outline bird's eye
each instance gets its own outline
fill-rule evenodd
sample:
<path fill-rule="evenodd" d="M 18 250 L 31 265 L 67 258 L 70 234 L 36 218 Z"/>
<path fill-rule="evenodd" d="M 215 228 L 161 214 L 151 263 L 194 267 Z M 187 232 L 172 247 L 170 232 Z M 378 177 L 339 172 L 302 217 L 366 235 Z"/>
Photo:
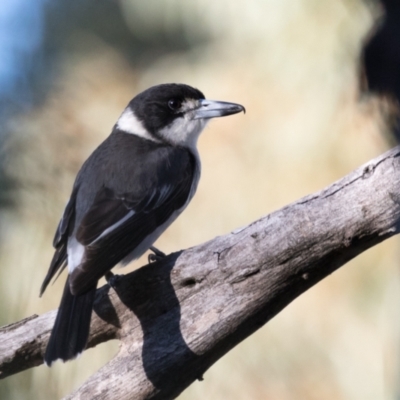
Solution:
<path fill-rule="evenodd" d="M 181 106 L 181 101 L 177 99 L 171 99 L 168 101 L 168 105 L 170 109 L 174 111 L 178 110 Z"/>

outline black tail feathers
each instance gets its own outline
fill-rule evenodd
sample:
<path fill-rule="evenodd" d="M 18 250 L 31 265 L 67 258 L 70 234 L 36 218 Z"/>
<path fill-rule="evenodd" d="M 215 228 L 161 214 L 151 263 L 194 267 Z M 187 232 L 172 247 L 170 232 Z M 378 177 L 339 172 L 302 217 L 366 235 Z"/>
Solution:
<path fill-rule="evenodd" d="M 91 316 L 96 290 L 96 286 L 85 293 L 75 296 L 71 294 L 69 284 L 69 277 L 66 283 L 58 312 L 45 353 L 44 360 L 46 364 L 50 366 L 53 362 L 59 359 L 66 361 L 74 358 L 82 352 L 85 348 L 88 340 Z"/>

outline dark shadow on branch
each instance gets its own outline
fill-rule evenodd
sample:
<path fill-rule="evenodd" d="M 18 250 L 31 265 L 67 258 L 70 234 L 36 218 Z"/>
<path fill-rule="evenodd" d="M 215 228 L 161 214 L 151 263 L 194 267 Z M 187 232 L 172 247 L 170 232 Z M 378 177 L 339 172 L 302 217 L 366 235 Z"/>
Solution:
<path fill-rule="evenodd" d="M 180 304 L 171 281 L 171 277 L 176 261 L 182 252 L 177 252 L 159 262 L 148 265 L 133 272 L 135 280 L 143 283 L 140 287 L 136 286 L 134 290 L 129 290 L 129 282 L 125 279 L 120 281 L 115 288 L 121 302 L 133 312 L 139 320 L 143 333 L 142 361 L 144 370 L 148 379 L 156 388 L 162 392 L 166 390 L 166 386 L 173 387 L 182 375 L 187 363 L 194 363 L 198 357 L 188 346 L 183 338 L 180 326 L 181 318 L 181 309 Z M 183 362 L 179 365 L 173 362 L 177 354 Z M 154 274 L 149 273 L 149 269 L 153 269 Z"/>
<path fill-rule="evenodd" d="M 110 286 L 106 285 L 98 290 L 94 303 L 93 310 L 102 320 L 108 324 L 110 324 L 119 329 L 121 328 L 121 324 L 119 320 L 118 315 L 113 305 L 110 300 L 109 294 Z"/>

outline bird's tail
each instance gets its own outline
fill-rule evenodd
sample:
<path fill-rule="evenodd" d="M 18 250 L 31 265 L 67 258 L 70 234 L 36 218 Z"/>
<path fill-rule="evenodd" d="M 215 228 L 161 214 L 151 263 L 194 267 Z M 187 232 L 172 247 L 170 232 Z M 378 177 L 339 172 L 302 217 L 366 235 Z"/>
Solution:
<path fill-rule="evenodd" d="M 49 366 L 58 359 L 65 361 L 75 358 L 83 351 L 87 343 L 89 332 L 92 309 L 96 291 L 96 286 L 85 293 L 78 295 L 72 295 L 70 290 L 68 277 L 64 290 L 61 302 L 46 350 L 44 358 L 45 363 Z"/>

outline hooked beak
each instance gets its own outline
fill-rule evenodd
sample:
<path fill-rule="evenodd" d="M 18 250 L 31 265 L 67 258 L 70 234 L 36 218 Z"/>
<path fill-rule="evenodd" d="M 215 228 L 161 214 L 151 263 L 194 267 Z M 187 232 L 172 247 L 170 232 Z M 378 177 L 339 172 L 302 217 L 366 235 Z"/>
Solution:
<path fill-rule="evenodd" d="M 200 106 L 195 110 L 193 119 L 209 119 L 217 117 L 221 117 L 230 115 L 238 113 L 243 111 L 245 114 L 245 108 L 241 105 L 233 103 L 226 102 L 220 101 L 213 101 L 204 99 L 200 101 Z"/>

